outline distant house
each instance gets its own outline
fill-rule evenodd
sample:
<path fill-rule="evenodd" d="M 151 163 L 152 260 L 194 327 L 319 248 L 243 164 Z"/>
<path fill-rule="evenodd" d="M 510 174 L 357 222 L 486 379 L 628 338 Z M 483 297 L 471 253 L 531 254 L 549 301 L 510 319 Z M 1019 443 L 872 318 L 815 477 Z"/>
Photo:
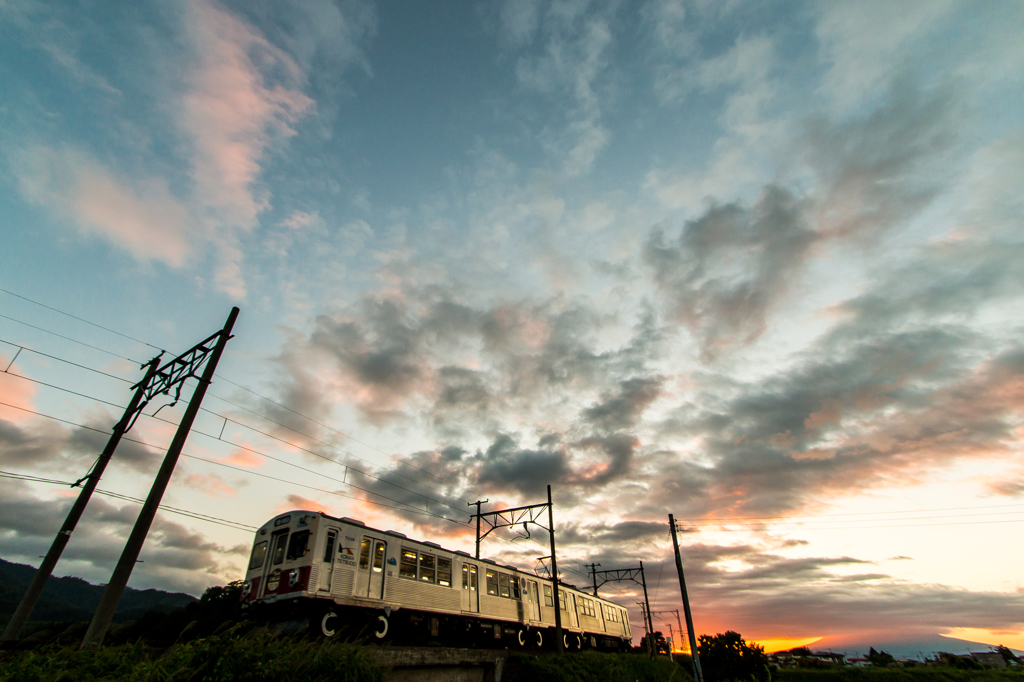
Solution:
<path fill-rule="evenodd" d="M 1007 662 L 1000 653 L 991 651 L 989 652 L 970 652 L 970 658 L 981 666 L 991 668 L 1007 668 Z"/>

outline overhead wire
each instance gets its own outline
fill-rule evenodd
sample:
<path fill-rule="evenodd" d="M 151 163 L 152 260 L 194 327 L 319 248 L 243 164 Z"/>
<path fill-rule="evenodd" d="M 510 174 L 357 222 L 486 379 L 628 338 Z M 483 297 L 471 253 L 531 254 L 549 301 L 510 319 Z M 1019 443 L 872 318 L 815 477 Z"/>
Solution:
<path fill-rule="evenodd" d="M 369 503 L 374 505 L 446 520 L 455 523 L 462 523 L 446 517 L 413 507 L 407 503 L 386 496 L 382 494 L 351 483 L 344 483 L 348 486 L 403 506 L 399 507 L 384 504 L 377 501 L 342 494 L 337 492 L 325 490 L 236 467 L 194 456 L 182 452 L 181 456 L 231 468 L 247 474 L 278 481 L 284 483 Z M 76 427 L 99 433 L 107 433 L 106 431 L 5 402 L 0 401 L 0 405 L 56 421 Z M 150 448 L 157 447 L 143 441 L 125 436 L 122 440 L 135 443 Z M 271 459 L 277 459 L 257 451 L 256 453 Z"/>
<path fill-rule="evenodd" d="M 0 339 L 0 342 L 29 352 L 38 355 L 70 365 L 101 375 L 121 381 L 130 384 L 135 383 L 119 376 L 78 363 L 33 349 L 29 347 L 2 339 Z"/>
<path fill-rule="evenodd" d="M 23 321 L 0 313 L 0 318 L 6 319 L 28 327 L 60 338 L 106 354 L 138 364 L 142 364 L 141 362 L 95 345 L 87 343 L 82 341 Z"/>
<path fill-rule="evenodd" d="M 257 527 L 189 510 L 162 504 L 158 508 L 165 511 L 213 523 L 238 530 L 255 531 Z M 73 482 L 47 478 L 7 471 L 0 471 L 0 478 L 4 478 L 49 484 L 73 486 Z M 145 500 L 112 491 L 96 488 L 95 493 L 135 503 L 142 504 Z"/>
<path fill-rule="evenodd" d="M 163 352 L 167 352 L 166 350 L 154 345 L 123 333 L 56 308 L 42 303 L 16 293 L 0 288 L 0 292 L 10 295 L 28 302 L 77 320 L 103 330 Z"/>
<path fill-rule="evenodd" d="M 252 390 L 222 375 L 217 377 L 231 384 L 260 398 L 297 415 L 303 418 L 364 446 L 388 457 L 404 466 L 414 469 L 430 476 L 440 481 L 454 486 L 459 490 L 472 492 L 468 488 L 461 486 L 450 480 L 439 476 L 427 470 L 410 463 L 400 457 L 385 452 L 375 447 L 357 439 L 352 436 L 297 411 L 274 400 Z M 332 444 L 323 441 L 292 427 L 286 425 L 265 415 L 250 409 L 235 402 L 209 391 L 208 394 L 226 403 L 250 413 L 273 424 L 289 430 L 313 441 L 371 465 L 375 466 L 372 462 L 340 448 Z M 108 350 L 82 342 L 67 336 L 39 327 L 11 318 L 6 318 L 45 332 L 94 349 L 107 353 L 116 357 L 134 362 L 135 361 Z M 133 383 L 125 379 L 97 370 L 85 367 L 81 365 L 36 351 L 29 349 L 27 350 L 64 362 L 71 364 L 119 379 L 128 383 Z M 419 481 L 396 470 L 390 470 L 391 473 L 411 481 L 427 489 L 444 494 L 446 492 L 431 487 L 424 484 Z M 205 411 L 210 412 L 221 418 L 223 418 L 272 438 L 277 438 L 277 437 L 261 432 L 253 427 L 235 420 L 231 420 L 222 415 L 213 412 L 205 408 L 200 408 Z M 37 302 L 15 294 L 10 294 L 34 303 Z M 3 342 L 16 347 L 21 347 L 20 345 L 1 340 Z M 69 314 L 68 315 L 87 322 L 88 321 Z M 106 329 L 100 325 L 94 325 L 101 328 Z M 1 289 L 5 293 L 12 293 Z M 132 337 L 125 337 L 135 341 Z M 38 304 L 44 307 L 49 307 L 42 304 Z M 464 499 L 459 501 L 466 503 Z M 57 310 L 63 314 L 67 314 Z M 115 331 L 112 333 L 119 333 Z"/>
<path fill-rule="evenodd" d="M 926 510 L 912 510 L 897 512 L 866 512 L 857 514 L 823 515 L 819 517 L 773 517 L 778 519 L 797 518 L 813 522 L 817 519 L 833 519 L 830 523 L 842 523 L 877 522 L 883 525 L 859 526 L 840 525 L 836 526 L 815 526 L 795 525 L 781 526 L 777 524 L 734 524 L 730 521 L 711 524 L 689 524 L 690 526 L 722 532 L 794 531 L 849 530 L 970 525 L 1023 522 L 1024 519 L 1005 519 L 989 521 L 967 521 L 940 523 L 912 524 L 897 524 L 891 522 L 914 521 L 925 521 L 954 518 L 958 519 L 1012 514 L 1024 512 L 1020 505 L 992 505 L 990 506 L 955 507 Z M 904 514 L 934 511 L 955 511 L 992 509 L 1012 508 L 1008 511 L 959 515 L 947 515 L 866 519 L 834 520 L 838 516 L 851 516 L 876 515 L 885 513 L 896 514 Z M 382 479 L 279 438 L 264 434 L 281 442 L 362 474 L 416 495 L 458 511 L 462 510 L 447 503 Z M 392 507 L 388 505 L 380 505 L 388 508 L 399 509 L 443 519 L 459 523 L 453 519 L 416 508 L 409 504 L 346 481 L 338 481 L 348 486 L 406 507 Z M 317 475 L 324 475 L 257 450 L 198 430 L 192 430 L 197 434 L 214 439 L 286 465 Z M 26 376 L 4 371 L 7 375 L 37 383 L 48 387 L 115 407 L 122 407 L 117 404 L 69 389 L 37 380 Z M 101 433 L 107 432 L 74 422 L 4 402 L 0 402 L 3 406 L 24 411 L 80 428 L 84 428 Z M 252 428 L 217 413 L 210 413 L 247 428 Z M 124 439 L 149 447 L 155 447 L 147 443 L 129 438 Z M 169 423 L 174 423 L 162 418 L 148 415 L 145 416 Z M 740 525 L 740 528 L 726 528 L 725 525 Z M 511 544 L 516 541 L 497 537 Z M 381 504 L 372 500 L 363 500 L 375 504 Z M 539 544 L 543 544 L 535 538 L 530 538 Z M 77 365 L 86 369 L 92 369 L 82 365 Z M 56 356 L 48 356 L 59 360 Z M 285 483 L 291 482 L 278 479 Z M 331 480 L 338 480 L 325 476 Z M 239 469 L 244 472 L 249 470 Z"/>
<path fill-rule="evenodd" d="M 251 394 L 297 415 L 313 423 L 328 429 L 340 435 L 405 465 L 422 472 L 440 481 L 454 485 L 460 490 L 472 492 L 467 488 L 458 486 L 452 481 L 409 463 L 396 456 L 381 450 L 331 426 L 299 412 L 272 399 L 262 395 L 251 389 L 222 376 L 225 381 Z M 269 421 L 274 421 L 264 416 Z M 226 402 L 230 402 L 222 398 Z"/>

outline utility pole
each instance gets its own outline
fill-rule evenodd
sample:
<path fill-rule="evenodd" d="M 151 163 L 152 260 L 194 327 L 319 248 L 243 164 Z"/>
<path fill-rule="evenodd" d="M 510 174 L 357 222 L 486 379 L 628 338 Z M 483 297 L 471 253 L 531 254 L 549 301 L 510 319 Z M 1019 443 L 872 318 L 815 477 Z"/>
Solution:
<path fill-rule="evenodd" d="M 641 560 L 639 564 L 641 579 L 646 607 L 646 615 L 648 622 L 650 637 L 653 637 L 653 622 L 651 618 L 651 612 L 644 572 L 643 564 Z M 653 643 L 651 643 L 650 650 L 650 655 L 652 659 L 654 656 L 654 650 Z"/>
<path fill-rule="evenodd" d="M 685 582 L 678 541 L 676 525 L 673 514 L 668 515 L 673 544 L 675 560 L 680 586 L 693 665 L 694 677 L 695 682 L 703 682 L 703 678 L 694 630 L 692 616 Z"/>
<path fill-rule="evenodd" d="M 133 425 L 138 415 L 148 402 L 146 395 L 156 371 L 161 355 L 141 367 L 147 370 L 142 381 L 134 385 L 135 392 L 119 421 L 114 425 L 110 438 L 89 474 L 77 483 L 83 483 L 81 491 L 33 578 L 21 601 L 0 637 L 0 642 L 12 642 L 17 640 L 69 540 L 122 437 Z"/>
<path fill-rule="evenodd" d="M 187 377 L 192 376 L 200 363 L 206 358 L 206 366 L 180 422 L 150 491 L 99 604 L 82 643 L 82 648 L 97 647 L 101 645 L 142 548 L 176 464 L 228 340 L 239 312 L 238 307 L 233 307 L 223 328 L 187 354 L 187 359 L 178 358 L 174 361 L 180 364 L 181 379 L 177 390 Z M 211 349 L 205 345 L 216 340 L 215 346 Z"/>
<path fill-rule="evenodd" d="M 480 527 L 481 519 L 480 521 L 481 504 L 489 502 L 489 499 L 486 500 L 478 500 L 472 503 L 467 503 L 467 506 L 476 505 L 477 510 L 476 517 L 476 532 L 475 555 L 475 559 L 480 560 Z"/>
<path fill-rule="evenodd" d="M 549 524 L 549 529 L 552 575 L 552 580 L 554 592 L 555 626 L 556 624 L 556 650 L 559 655 L 564 654 L 564 647 L 561 617 L 560 594 L 556 555 L 555 533 L 553 519 L 553 507 L 551 491 L 551 487 L 549 483 L 547 486 L 547 501 Z"/>
<path fill-rule="evenodd" d="M 594 595 L 596 598 L 598 595 L 598 588 L 596 579 L 596 575 L 595 571 L 597 567 L 602 565 L 599 563 L 592 563 L 590 564 L 584 564 L 584 566 L 590 568 L 593 585 Z"/>

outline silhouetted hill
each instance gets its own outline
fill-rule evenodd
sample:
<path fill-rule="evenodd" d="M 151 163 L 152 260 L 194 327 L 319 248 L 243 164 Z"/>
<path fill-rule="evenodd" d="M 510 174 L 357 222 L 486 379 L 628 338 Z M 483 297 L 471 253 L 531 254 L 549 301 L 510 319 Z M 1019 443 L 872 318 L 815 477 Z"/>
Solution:
<path fill-rule="evenodd" d="M 50 577 L 32 613 L 31 621 L 74 621 L 91 619 L 94 611 L 104 591 L 104 587 L 91 584 L 77 577 Z M 172 593 L 155 589 L 139 590 L 128 587 L 123 594 L 115 616 L 115 621 L 135 620 L 148 611 L 169 612 L 186 606 L 197 601 L 195 597 L 182 593 Z M 10 562 L 0 559 L 0 621 L 5 621 L 14 612 L 35 572 L 35 567 Z"/>

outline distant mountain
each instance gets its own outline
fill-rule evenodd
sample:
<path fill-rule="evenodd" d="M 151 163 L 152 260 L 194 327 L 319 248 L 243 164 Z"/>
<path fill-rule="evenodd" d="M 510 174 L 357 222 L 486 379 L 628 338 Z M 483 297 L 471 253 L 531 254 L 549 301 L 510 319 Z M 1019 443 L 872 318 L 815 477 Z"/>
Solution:
<path fill-rule="evenodd" d="M 67 621 L 90 620 L 104 591 L 104 586 L 94 585 L 75 577 L 50 577 L 32 613 L 30 621 Z M 115 621 L 135 620 L 148 611 L 169 612 L 197 601 L 195 597 L 182 593 L 174 593 L 153 589 L 139 590 L 128 587 L 124 592 L 115 616 Z M 5 621 L 14 612 L 36 571 L 35 567 L 10 562 L 0 559 L 0 621 Z"/>

